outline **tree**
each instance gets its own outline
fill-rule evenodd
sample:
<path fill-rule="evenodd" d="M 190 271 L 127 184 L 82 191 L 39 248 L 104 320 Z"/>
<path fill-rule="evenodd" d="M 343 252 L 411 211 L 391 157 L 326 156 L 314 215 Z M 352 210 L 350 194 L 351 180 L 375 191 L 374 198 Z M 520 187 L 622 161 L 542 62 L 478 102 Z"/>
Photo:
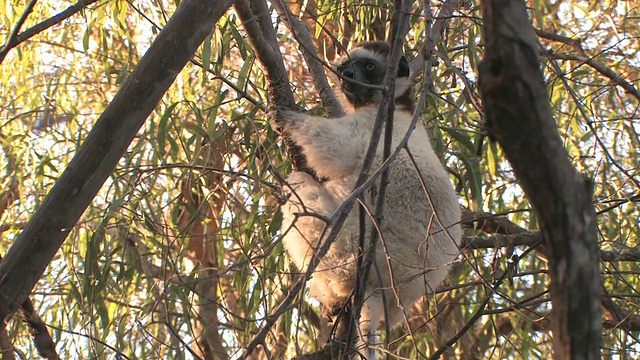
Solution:
<path fill-rule="evenodd" d="M 0 11 L 6 25 L 0 29 L 5 45 L 0 51 L 2 162 L 6 171 L 0 189 L 0 227 L 4 258 L 0 265 L 0 313 L 10 316 L 19 308 L 29 327 L 9 316 L 0 339 L 3 358 L 44 356 L 51 358 L 236 358 L 251 351 L 247 358 L 284 358 L 313 351 L 323 345 L 316 341 L 323 325 L 317 303 L 304 294 L 299 270 L 291 269 L 279 243 L 279 188 L 290 167 L 304 168 L 304 159 L 296 158 L 295 144 L 280 145 L 279 136 L 267 125 L 269 101 L 335 115 L 340 111 L 322 75 L 322 64 L 358 41 L 390 37 L 394 3 L 378 1 L 366 3 L 346 1 L 244 2 L 185 0 L 180 5 L 159 1 L 135 3 L 82 1 L 59 13 L 60 4 L 9 2 Z M 552 188 L 538 180 L 550 178 L 543 166 L 558 166 L 509 136 L 504 123 L 497 114 L 518 102 L 503 104 L 491 76 L 500 44 L 493 41 L 506 33 L 500 24 L 511 24 L 500 11 L 488 11 L 497 1 L 482 3 L 446 0 L 441 3 L 415 2 L 408 20 L 410 31 L 404 46 L 414 68 L 424 71 L 416 92 L 427 95 L 422 117 L 461 197 L 467 228 L 463 248 L 449 280 L 409 313 L 405 329 L 387 333 L 390 353 L 409 358 L 548 358 L 554 349 L 558 358 L 576 350 L 577 339 L 559 336 L 565 328 L 552 327 L 582 310 L 561 306 L 557 284 L 562 272 L 549 221 L 560 219 L 550 204 L 557 204 Z M 542 62 L 542 74 L 548 97 L 536 100 L 552 105 L 544 123 L 559 132 L 570 165 L 591 182 L 595 215 L 600 264 L 598 289 L 585 288 L 602 307 L 602 319 L 583 329 L 602 336 L 601 351 L 606 358 L 637 356 L 638 221 L 637 201 L 640 196 L 637 70 L 638 3 L 634 1 L 575 2 L 529 2 L 528 6 L 536 36 L 523 37 Z M 33 242 L 33 229 L 69 213 L 73 214 Z M 65 169 L 85 174 L 67 192 L 58 190 L 70 185 Z M 102 152 L 71 162 L 81 145 Z M 146 85 L 146 93 L 126 91 L 163 79 L 165 88 Z M 547 203 L 535 195 L 540 184 L 548 188 Z M 45 200 L 46 193 L 57 193 L 71 200 Z M 574 229 L 576 224 L 562 220 L 556 224 Z M 255 42 L 257 28 L 265 41 Z M 597 340 L 586 352 L 598 351 Z M 524 140 L 536 135 L 527 129 Z M 563 282 L 569 292 L 574 282 Z M 561 208 L 574 217 L 576 210 Z"/>

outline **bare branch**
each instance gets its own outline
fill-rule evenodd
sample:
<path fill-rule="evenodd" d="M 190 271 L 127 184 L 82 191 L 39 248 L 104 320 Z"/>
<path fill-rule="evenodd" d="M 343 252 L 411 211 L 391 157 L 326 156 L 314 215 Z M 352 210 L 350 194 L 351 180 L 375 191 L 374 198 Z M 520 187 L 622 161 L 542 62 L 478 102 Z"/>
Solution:
<path fill-rule="evenodd" d="M 462 248 L 480 249 L 493 248 L 499 248 L 513 246 L 533 246 L 541 242 L 542 238 L 539 232 L 525 232 L 520 234 L 510 235 L 496 234 L 489 237 L 464 237 L 460 246 Z"/>
<path fill-rule="evenodd" d="M 617 305 L 616 305 L 611 297 L 607 292 L 602 297 L 602 305 L 606 319 L 603 322 L 603 328 L 621 328 L 628 331 L 640 331 L 640 318 L 636 312 L 629 312 L 625 311 Z"/>
<path fill-rule="evenodd" d="M 259 60 L 262 64 L 266 74 L 269 86 L 268 88 L 270 99 L 276 105 L 292 109 L 296 109 L 296 104 L 278 44 L 275 31 L 271 22 L 271 15 L 264 0 L 249 1 L 247 0 L 239 0 L 235 2 L 234 7 L 240 18 L 252 44 Z"/>
<path fill-rule="evenodd" d="M 429 360 L 438 360 L 442 354 L 453 346 L 466 332 L 470 330 L 475 323 L 485 314 L 485 308 L 489 303 L 500 284 L 507 278 L 509 271 L 505 271 L 496 281 L 493 286 L 494 287 L 488 289 L 490 293 L 485 298 L 480 306 L 467 322 L 455 335 L 445 342 L 445 344 L 436 351 L 430 355 Z M 516 266 L 516 263 L 512 263 L 508 266 Z"/>
<path fill-rule="evenodd" d="M 498 248 L 518 246 L 534 246 L 541 243 L 543 239 L 541 233 L 536 231 L 519 233 L 511 235 L 497 234 L 487 237 L 464 237 L 461 243 L 460 247 L 474 249 Z M 604 262 L 621 262 L 625 261 L 634 262 L 640 262 L 640 247 L 615 251 L 609 250 L 600 250 L 600 260 Z M 544 247 L 543 250 L 539 249 L 545 257 L 549 255 Z"/>
<path fill-rule="evenodd" d="M 581 39 L 577 38 L 572 38 L 552 33 L 539 29 L 534 29 L 535 32 L 539 37 L 563 43 L 579 49 L 581 48 Z"/>
<path fill-rule="evenodd" d="M 560 67 L 553 57 L 550 55 L 545 53 L 549 59 L 549 63 L 560 79 L 577 106 L 577 108 L 582 117 L 584 122 L 591 132 L 602 151 L 611 162 L 611 164 L 627 177 L 629 180 L 635 184 L 637 188 L 640 188 L 640 181 L 637 179 L 617 161 L 614 158 L 599 134 L 592 121 L 582 105 L 577 93 L 569 84 L 567 79 Z"/>
<path fill-rule="evenodd" d="M 505 217 L 501 217 L 494 214 L 464 210 L 462 213 L 462 225 L 469 226 L 475 223 L 474 229 L 480 230 L 486 233 L 510 235 L 527 232 L 527 230 L 515 224 Z"/>
<path fill-rule="evenodd" d="M 90 5 L 96 2 L 98 0 L 81 0 L 54 16 L 39 23 L 19 34 L 16 39 L 17 43 L 16 45 L 29 39 L 39 33 L 47 29 L 52 26 L 60 23 L 70 17 L 86 8 Z"/>

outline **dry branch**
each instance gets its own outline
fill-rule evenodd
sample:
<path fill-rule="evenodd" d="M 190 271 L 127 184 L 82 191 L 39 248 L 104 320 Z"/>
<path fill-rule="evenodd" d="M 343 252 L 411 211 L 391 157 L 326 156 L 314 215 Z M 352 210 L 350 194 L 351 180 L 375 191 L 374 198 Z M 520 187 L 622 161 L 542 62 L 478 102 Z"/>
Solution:
<path fill-rule="evenodd" d="M 231 5 L 231 0 L 216 1 L 185 0 L 180 5 L 168 23 L 160 33 L 129 78 L 100 117 L 85 141 L 33 217 L 0 264 L 0 319 L 5 322 L 28 297 L 32 289 L 59 248 L 84 211 L 112 171 L 143 123 L 156 106 L 166 91 L 217 21 Z"/>
<path fill-rule="evenodd" d="M 484 22 L 485 58 L 480 67 L 480 88 L 485 108 L 489 132 L 501 145 L 536 213 L 540 220 L 544 243 L 549 252 L 554 319 L 553 324 L 555 357 L 559 359 L 598 359 L 600 353 L 601 327 L 599 265 L 596 222 L 590 182 L 576 172 L 569 160 L 553 118 L 540 67 L 537 40 L 527 14 L 525 3 L 520 0 L 485 0 L 482 4 Z"/>

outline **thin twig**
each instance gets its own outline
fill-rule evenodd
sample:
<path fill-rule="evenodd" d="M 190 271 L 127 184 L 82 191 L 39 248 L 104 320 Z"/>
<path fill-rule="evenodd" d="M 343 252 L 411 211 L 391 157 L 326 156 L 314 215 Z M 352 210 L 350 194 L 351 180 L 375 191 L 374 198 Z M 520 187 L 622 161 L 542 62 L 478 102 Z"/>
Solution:
<path fill-rule="evenodd" d="M 6 55 L 10 50 L 18 45 L 50 27 L 59 23 L 87 7 L 89 5 L 97 1 L 98 0 L 82 0 L 63 11 L 35 25 L 14 37 L 9 39 L 3 48 L 0 52 L 0 62 L 1 64 Z M 33 0 L 34 4 L 35 0 Z"/>
<path fill-rule="evenodd" d="M 439 11 L 432 26 L 427 29 L 427 42 L 421 47 L 420 52 L 423 56 L 417 56 L 411 61 L 410 66 L 412 77 L 417 77 L 419 71 L 425 67 L 425 59 L 430 60 L 435 47 L 440 41 L 446 26 L 452 17 L 454 11 L 459 9 L 466 5 L 465 0 L 445 0 L 440 6 Z M 429 12 L 425 15 L 429 21 L 430 9 Z M 428 1 L 422 6 L 427 6 L 429 2 Z"/>
<path fill-rule="evenodd" d="M 31 0 L 27 7 L 19 19 L 14 28 L 9 38 L 3 47 L 0 51 L 0 63 L 2 63 L 8 52 L 14 45 L 18 36 L 20 30 L 30 13 L 32 12 L 37 0 Z"/>
<path fill-rule="evenodd" d="M 563 72 L 552 54 L 545 52 L 546 55 L 552 68 L 561 81 L 576 105 L 579 112 L 583 119 L 582 119 L 593 135 L 601 150 L 614 167 L 615 167 L 627 177 L 636 187 L 640 189 L 640 181 L 630 174 L 628 170 L 626 169 L 614 159 L 604 142 L 598 134 L 597 129 L 593 126 L 593 122 L 586 112 L 575 90 L 572 88 Z M 541 44 L 539 44 L 540 48 Z"/>
<path fill-rule="evenodd" d="M 550 53 L 547 55 L 555 59 L 562 60 L 576 61 L 581 62 L 591 67 L 602 75 L 610 79 L 615 84 L 623 88 L 628 93 L 633 96 L 636 100 L 640 101 L 640 92 L 634 87 L 632 83 L 628 82 L 623 76 L 619 75 L 609 68 L 604 65 L 599 63 L 590 57 L 567 54 L 555 53 Z"/>
<path fill-rule="evenodd" d="M 429 357 L 429 360 L 435 360 L 439 359 L 442 354 L 446 351 L 450 349 L 461 337 L 469 331 L 480 318 L 484 315 L 486 307 L 492 299 L 493 295 L 497 293 L 497 289 L 502 282 L 506 279 L 507 274 L 509 274 L 509 271 L 505 271 L 492 287 L 488 288 L 492 291 L 486 297 L 483 301 L 479 308 L 474 314 L 461 329 L 442 346 Z M 515 266 L 515 263 L 510 263 L 509 267 L 510 266 Z"/>

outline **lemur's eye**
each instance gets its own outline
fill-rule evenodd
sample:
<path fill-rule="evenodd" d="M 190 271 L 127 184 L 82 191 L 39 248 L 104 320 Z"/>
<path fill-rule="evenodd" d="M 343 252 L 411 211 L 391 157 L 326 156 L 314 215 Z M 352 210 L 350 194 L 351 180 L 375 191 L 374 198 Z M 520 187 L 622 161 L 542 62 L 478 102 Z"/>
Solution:
<path fill-rule="evenodd" d="M 365 70 L 370 72 L 374 70 L 375 70 L 376 66 L 374 63 L 370 62 L 365 64 Z"/>

